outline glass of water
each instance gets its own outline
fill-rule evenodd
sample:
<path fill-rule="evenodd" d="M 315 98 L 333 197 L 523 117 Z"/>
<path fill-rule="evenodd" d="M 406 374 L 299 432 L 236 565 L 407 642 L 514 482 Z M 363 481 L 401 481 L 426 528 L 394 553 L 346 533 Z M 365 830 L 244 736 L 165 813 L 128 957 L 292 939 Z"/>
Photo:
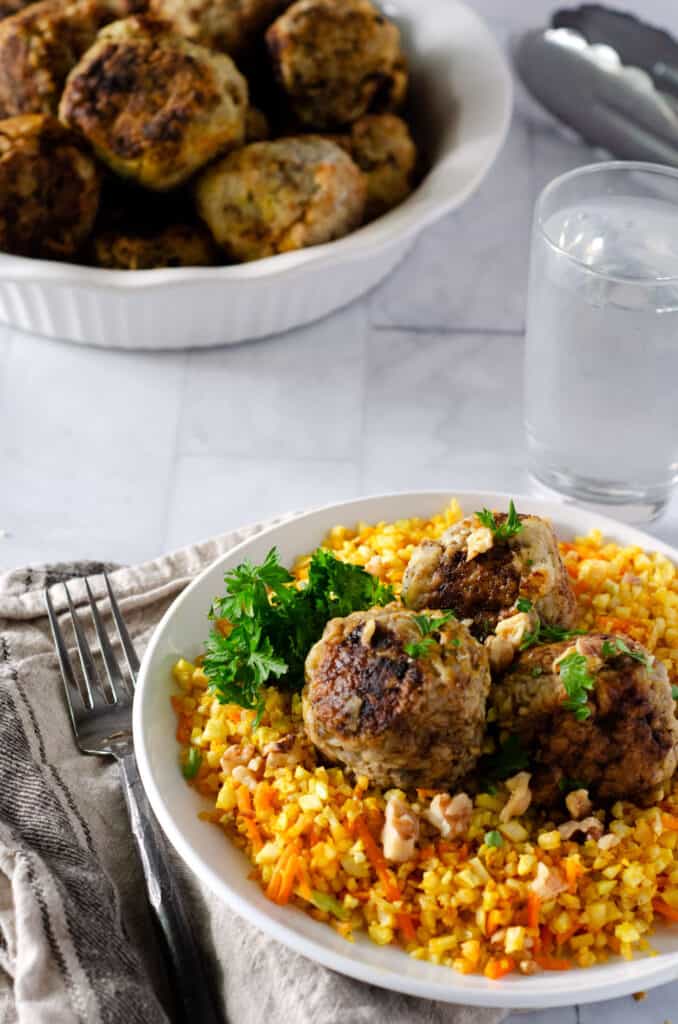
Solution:
<path fill-rule="evenodd" d="M 608 162 L 580 168 L 553 181 L 541 194 L 536 207 L 532 238 L 525 363 L 525 419 L 531 472 L 540 484 L 589 503 L 615 506 L 615 512 L 627 519 L 648 520 L 661 513 L 678 478 L 678 171 L 658 165 L 629 162 Z"/>

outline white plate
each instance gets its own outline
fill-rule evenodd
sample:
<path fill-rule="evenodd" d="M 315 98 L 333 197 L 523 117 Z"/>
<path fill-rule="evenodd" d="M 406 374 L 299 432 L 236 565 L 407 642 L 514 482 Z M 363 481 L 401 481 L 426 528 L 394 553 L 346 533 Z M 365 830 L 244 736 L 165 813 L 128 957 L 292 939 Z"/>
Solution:
<path fill-rule="evenodd" d="M 237 266 L 118 272 L 0 254 L 0 322 L 40 334 L 94 345 L 125 348 L 175 348 L 227 344 L 277 333 L 313 320 L 345 304 L 375 285 L 400 261 L 420 230 L 459 205 L 475 190 L 493 162 L 505 138 L 512 106 L 512 81 L 504 55 L 481 18 L 458 0 L 397 0 L 383 5 L 399 21 L 412 72 L 411 121 L 432 169 L 409 200 L 383 218 L 336 242 Z"/>
<path fill-rule="evenodd" d="M 558 973 L 544 972 L 528 977 L 511 977 L 495 983 L 476 975 L 463 976 L 448 968 L 414 960 L 398 948 L 377 946 L 362 936 L 353 945 L 294 907 L 279 907 L 267 900 L 257 882 L 248 880 L 249 862 L 218 828 L 197 819 L 198 812 L 210 804 L 186 784 L 178 769 L 174 714 L 170 705 L 171 667 L 180 655 L 192 658 L 202 651 L 209 628 L 207 613 L 213 598 L 223 592 L 223 574 L 247 557 L 260 562 L 274 543 L 280 551 L 283 563 L 290 566 L 298 555 L 316 548 L 332 525 L 431 515 L 441 510 L 453 496 L 458 497 L 466 514 L 484 506 L 507 510 L 509 496 L 491 493 L 430 492 L 367 498 L 324 508 L 262 533 L 215 562 L 192 583 L 172 605 L 156 629 L 141 666 L 134 708 L 134 741 L 142 780 L 156 815 L 179 855 L 212 892 L 253 924 L 296 951 L 339 972 L 385 988 L 442 1001 L 511 1008 L 565 1006 L 611 998 L 660 985 L 678 978 L 678 928 L 661 928 L 651 942 L 660 955 Z M 568 505 L 516 497 L 518 511 L 550 516 L 560 538 L 567 539 L 598 526 L 610 540 L 660 551 L 678 563 L 678 552 L 635 529 Z"/>

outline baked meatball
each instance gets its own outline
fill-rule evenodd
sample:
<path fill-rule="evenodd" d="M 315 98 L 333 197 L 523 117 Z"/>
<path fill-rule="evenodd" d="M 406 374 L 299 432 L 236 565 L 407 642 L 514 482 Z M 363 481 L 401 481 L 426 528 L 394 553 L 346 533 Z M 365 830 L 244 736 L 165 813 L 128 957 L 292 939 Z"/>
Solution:
<path fill-rule="evenodd" d="M 367 186 L 367 196 L 365 217 L 368 221 L 380 216 L 403 201 L 412 191 L 413 176 L 417 160 L 417 151 L 406 123 L 399 117 L 389 113 L 383 114 L 366 115 L 353 124 L 349 143 L 351 156 L 366 176 Z"/>
<path fill-rule="evenodd" d="M 59 110 L 61 119 L 87 138 L 102 161 L 117 173 L 152 189 L 167 190 L 187 180 L 196 170 L 218 154 L 243 143 L 248 100 L 247 83 L 228 56 L 207 50 L 166 30 L 161 23 L 148 18 L 134 17 L 108 25 L 69 75 Z"/>
<path fill-rule="evenodd" d="M 343 236 L 359 225 L 362 219 L 365 200 L 365 184 L 363 175 L 352 160 L 340 147 L 325 139 L 313 136 L 301 136 L 249 145 L 210 166 L 199 178 L 196 185 L 197 209 L 218 242 L 235 261 L 248 261 L 329 241 Z"/>
<path fill-rule="evenodd" d="M 269 28 L 266 37 L 278 79 L 293 111 L 301 123 L 317 129 L 330 129 L 350 123 L 372 110 L 395 108 L 403 101 L 407 86 L 407 74 L 398 28 L 373 6 L 370 0 L 297 0 Z"/>
<path fill-rule="evenodd" d="M 150 11 L 170 24 L 175 31 L 186 38 L 205 46 L 231 54 L 240 53 L 247 49 L 286 5 L 286 0 L 150 0 Z"/>
<path fill-rule="evenodd" d="M 309 738 L 327 758 L 369 778 L 374 784 L 401 788 L 450 786 L 473 768 L 481 751 L 485 721 L 485 708 L 490 679 L 486 651 L 460 622 L 444 619 L 440 629 L 429 634 L 430 643 L 423 642 L 416 615 L 398 605 L 353 614 L 329 622 L 320 641 L 310 650 L 305 667 L 306 681 L 302 696 L 304 721 Z"/>
<path fill-rule="evenodd" d="M 91 230 L 97 211 L 100 189 L 100 177 L 93 160 L 82 148 L 79 140 L 50 115 L 37 114 L 21 116 L 0 121 L 0 249 L 17 254 L 36 257 L 64 259 L 74 256 Z"/>
<path fill-rule="evenodd" d="M 140 7 L 142 0 L 43 0 L 0 22 L 0 118 L 30 113 L 56 113 L 66 77 L 81 56 L 92 43 L 101 27 L 107 23 L 132 13 Z"/>
<path fill-rule="evenodd" d="M 28 6 L 33 0 L 0 0 L 0 19 L 6 18 L 18 12 Z"/>
<path fill-rule="evenodd" d="M 483 639 L 494 631 L 500 621 L 515 614 L 519 597 L 528 600 L 543 623 L 570 628 L 576 621 L 576 603 L 567 572 L 561 560 L 555 535 L 548 522 L 536 516 L 519 515 L 520 529 L 507 539 L 501 539 L 474 515 L 452 526 L 438 540 L 424 541 L 412 554 L 403 579 L 403 600 L 411 609 L 438 608 L 452 609 L 461 620 L 470 620 L 473 634 Z M 496 514 L 495 521 L 500 528 L 507 520 L 506 514 Z"/>
<path fill-rule="evenodd" d="M 106 231 L 96 234 L 92 243 L 93 262 L 98 266 L 110 269 L 134 270 L 158 268 L 207 266 L 215 263 L 214 247 L 210 236 L 200 224 L 186 223 L 168 224 L 154 231 Z"/>
<path fill-rule="evenodd" d="M 504 734 L 517 735 L 529 754 L 534 801 L 544 805 L 562 804 L 562 788 L 586 788 L 598 800 L 628 799 L 646 803 L 675 772 L 678 754 L 678 722 L 666 668 L 633 640 L 605 634 L 594 634 L 569 641 L 534 647 L 523 653 L 501 681 L 493 686 L 490 702 L 500 728 Z M 573 697 L 571 678 L 581 681 L 588 676 L 590 682 Z"/>

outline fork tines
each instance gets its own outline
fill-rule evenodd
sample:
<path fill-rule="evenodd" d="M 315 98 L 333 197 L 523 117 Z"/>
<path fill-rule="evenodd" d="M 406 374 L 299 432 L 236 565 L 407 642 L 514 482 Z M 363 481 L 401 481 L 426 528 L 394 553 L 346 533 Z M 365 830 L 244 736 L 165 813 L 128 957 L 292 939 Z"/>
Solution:
<path fill-rule="evenodd" d="M 123 674 L 102 620 L 101 614 L 88 580 L 84 580 L 91 614 L 102 660 L 105 670 L 105 681 L 101 676 L 80 618 L 76 610 L 67 583 L 63 583 L 82 673 L 82 683 L 79 682 L 69 656 L 67 644 L 49 590 L 45 589 L 45 602 L 74 727 L 85 712 L 99 710 L 112 705 L 129 704 L 139 667 L 139 662 L 108 577 L 104 571 L 104 577 L 112 614 L 129 673 L 129 681 Z"/>

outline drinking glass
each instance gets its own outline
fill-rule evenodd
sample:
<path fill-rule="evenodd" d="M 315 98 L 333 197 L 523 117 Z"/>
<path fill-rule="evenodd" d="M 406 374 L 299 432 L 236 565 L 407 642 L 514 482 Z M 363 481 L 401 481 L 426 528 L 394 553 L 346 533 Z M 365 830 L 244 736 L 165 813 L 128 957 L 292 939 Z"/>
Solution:
<path fill-rule="evenodd" d="M 678 171 L 664 166 L 637 162 L 609 162 L 583 167 L 553 180 L 537 201 L 532 234 L 525 359 L 525 420 L 531 473 L 542 485 L 590 503 L 616 506 L 616 513 L 627 519 L 650 520 L 662 511 L 678 478 Z"/>

